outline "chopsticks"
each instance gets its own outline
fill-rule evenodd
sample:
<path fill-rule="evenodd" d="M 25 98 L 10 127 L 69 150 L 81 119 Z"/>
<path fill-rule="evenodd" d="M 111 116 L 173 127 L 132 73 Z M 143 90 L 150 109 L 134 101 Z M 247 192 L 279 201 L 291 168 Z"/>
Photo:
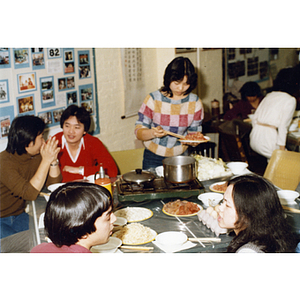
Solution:
<path fill-rule="evenodd" d="M 185 136 L 181 135 L 168 131 L 164 130 L 166 134 L 167 132 L 167 134 L 181 139 L 185 139 Z"/>
<path fill-rule="evenodd" d="M 283 206 L 282 204 L 282 208 L 285 210 L 286 210 L 296 213 L 298 213 L 299 215 L 300 211 L 299 209 L 292 208 L 284 205 Z"/>
<path fill-rule="evenodd" d="M 50 196 L 50 193 L 48 193 L 40 192 L 39 195 L 42 196 Z"/>
<path fill-rule="evenodd" d="M 121 249 L 135 250 L 148 251 L 149 251 L 154 249 L 154 247 L 147 247 L 131 246 L 120 246 Z"/>
<path fill-rule="evenodd" d="M 221 242 L 221 238 L 212 238 L 214 237 L 210 238 L 209 237 L 205 238 L 189 238 L 189 241 L 196 242 L 200 242 L 198 241 L 205 242 Z"/>

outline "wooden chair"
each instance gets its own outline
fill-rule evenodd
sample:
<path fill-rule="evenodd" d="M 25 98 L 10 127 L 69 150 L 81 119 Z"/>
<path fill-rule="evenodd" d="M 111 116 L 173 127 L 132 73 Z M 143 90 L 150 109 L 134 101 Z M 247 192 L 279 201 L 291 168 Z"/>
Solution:
<path fill-rule="evenodd" d="M 263 177 L 269 180 L 276 186 L 282 189 L 295 190 L 300 182 L 300 153 L 298 152 L 279 150 L 274 150 L 271 157 L 264 174 Z"/>
<path fill-rule="evenodd" d="M 142 165 L 143 159 L 144 148 L 139 148 L 137 149 L 127 150 L 111 152 L 110 153 L 115 161 L 117 165 L 119 170 L 119 174 L 124 174 L 138 168 L 142 169 Z"/>

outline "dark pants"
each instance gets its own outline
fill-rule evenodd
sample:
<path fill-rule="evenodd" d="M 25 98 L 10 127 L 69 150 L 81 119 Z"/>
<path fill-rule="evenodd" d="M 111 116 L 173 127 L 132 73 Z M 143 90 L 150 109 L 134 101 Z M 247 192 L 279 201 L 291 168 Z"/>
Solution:
<path fill-rule="evenodd" d="M 2 218 L 0 218 L 0 237 L 1 239 L 19 232 L 24 231 L 29 229 L 29 215 L 24 212 L 19 215 L 15 216 L 11 216 Z"/>

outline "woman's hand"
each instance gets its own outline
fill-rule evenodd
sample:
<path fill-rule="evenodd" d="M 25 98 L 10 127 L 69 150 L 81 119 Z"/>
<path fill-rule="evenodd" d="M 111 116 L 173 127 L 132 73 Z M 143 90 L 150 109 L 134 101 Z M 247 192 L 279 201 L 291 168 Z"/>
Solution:
<path fill-rule="evenodd" d="M 153 138 L 158 138 L 156 137 L 160 138 L 167 135 L 165 131 L 163 130 L 161 126 L 159 126 L 151 128 L 153 134 Z"/>
<path fill-rule="evenodd" d="M 60 148 L 56 145 L 58 145 L 58 140 L 55 139 L 55 137 L 50 137 L 42 146 L 40 150 L 40 153 L 42 157 L 42 159 L 46 161 L 50 164 L 56 161 Z"/>

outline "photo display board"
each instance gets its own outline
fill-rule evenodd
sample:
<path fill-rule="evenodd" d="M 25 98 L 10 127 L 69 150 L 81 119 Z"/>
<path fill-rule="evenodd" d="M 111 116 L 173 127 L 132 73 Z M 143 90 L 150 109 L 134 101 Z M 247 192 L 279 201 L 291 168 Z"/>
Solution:
<path fill-rule="evenodd" d="M 227 63 L 226 62 L 227 70 L 227 85 L 231 87 L 234 80 L 238 80 L 244 82 L 253 81 L 258 82 L 270 79 L 269 78 L 269 48 L 230 48 L 226 49 L 226 53 Z"/>
<path fill-rule="evenodd" d="M 69 105 L 73 104 L 85 107 L 91 114 L 93 127 L 90 133 L 95 134 L 100 133 L 98 112 L 94 49 L 90 48 L 0 48 L 0 120 L 1 128 L 0 139 L 6 138 L 12 121 L 16 116 L 23 115 L 34 115 L 43 119 L 47 129 L 56 126 L 60 126 L 60 118 L 62 113 Z"/>

